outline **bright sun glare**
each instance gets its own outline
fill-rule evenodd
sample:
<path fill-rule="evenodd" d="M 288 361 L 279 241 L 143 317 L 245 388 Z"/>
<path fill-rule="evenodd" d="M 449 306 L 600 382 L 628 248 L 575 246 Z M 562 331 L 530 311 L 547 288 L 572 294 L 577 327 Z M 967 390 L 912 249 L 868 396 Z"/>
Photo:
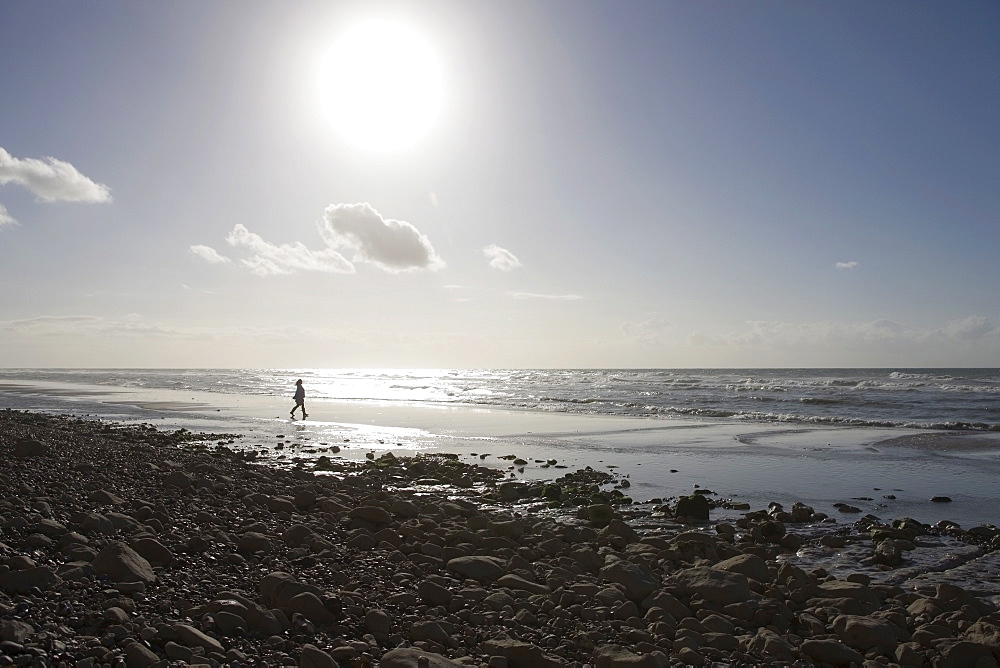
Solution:
<path fill-rule="evenodd" d="M 409 148 L 427 133 L 440 109 L 442 98 L 442 76 L 435 53 L 419 35 L 404 25 L 386 21 L 370 21 L 354 26 L 338 38 L 324 59 L 320 84 L 326 112 L 335 130 L 346 140 L 364 149 L 379 150 L 395 150 Z"/>

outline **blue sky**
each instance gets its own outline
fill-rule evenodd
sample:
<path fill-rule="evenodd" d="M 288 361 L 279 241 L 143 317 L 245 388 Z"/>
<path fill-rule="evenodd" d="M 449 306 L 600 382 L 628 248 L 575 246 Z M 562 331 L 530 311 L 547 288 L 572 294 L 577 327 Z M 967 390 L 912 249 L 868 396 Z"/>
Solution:
<path fill-rule="evenodd" d="M 364 2 L 44 3 L 13 0 L 0 10 L 0 281 L 0 366 L 658 367 L 775 366 L 996 366 L 1000 357 L 1000 187 L 1000 6 L 993 2 Z M 362 122 L 385 111 L 388 120 L 372 128 L 391 145 L 374 147 L 330 114 L 357 108 Z M 359 90 L 336 77 L 333 60 L 379 86 Z M 375 26 L 350 53 L 336 50 L 358 26 Z M 425 106 L 429 124 L 409 127 Z"/>

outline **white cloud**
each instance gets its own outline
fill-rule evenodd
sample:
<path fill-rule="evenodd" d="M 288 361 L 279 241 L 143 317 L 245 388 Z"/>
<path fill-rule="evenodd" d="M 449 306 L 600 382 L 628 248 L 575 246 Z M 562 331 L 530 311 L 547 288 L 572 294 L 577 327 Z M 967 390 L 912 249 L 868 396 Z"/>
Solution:
<path fill-rule="evenodd" d="M 583 297 L 575 294 L 557 295 L 552 295 L 524 292 L 506 292 L 507 296 L 515 299 L 524 300 L 538 299 L 543 300 L 551 300 L 572 301 L 585 299 Z"/>
<path fill-rule="evenodd" d="M 836 268 L 840 270 L 850 270 L 854 269 L 859 266 L 859 263 L 855 261 L 850 261 L 846 262 L 837 262 L 835 265 Z"/>
<path fill-rule="evenodd" d="M 384 218 L 368 203 L 330 205 L 326 208 L 323 221 L 319 225 L 320 233 L 331 249 L 351 248 L 354 252 L 353 261 L 371 263 L 389 272 L 395 272 L 424 269 L 436 270 L 444 267 L 444 262 L 436 254 L 428 238 L 409 222 Z"/>
<path fill-rule="evenodd" d="M 239 260 L 243 265 L 259 276 L 290 274 L 298 270 L 334 273 L 354 273 L 354 266 L 339 253 L 331 248 L 313 252 L 300 242 L 289 244 L 276 245 L 266 241 L 258 235 L 251 232 L 241 224 L 237 224 L 227 238 L 227 242 L 234 247 L 248 250 L 253 254 L 248 258 Z"/>
<path fill-rule="evenodd" d="M 204 260 L 212 264 L 222 264 L 231 262 L 230 258 L 222 255 L 213 248 L 205 245 L 190 245 L 190 251 Z"/>
<path fill-rule="evenodd" d="M 18 224 L 16 220 L 10 215 L 5 207 L 0 203 L 0 228 L 7 226 L 12 226 Z"/>
<path fill-rule="evenodd" d="M 494 244 L 492 244 L 482 249 L 483 254 L 489 259 L 489 264 L 492 268 L 504 271 L 510 271 L 522 265 L 518 258 L 509 251 Z"/>
<path fill-rule="evenodd" d="M 18 159 L 0 147 L 0 185 L 14 183 L 26 188 L 43 201 L 111 202 L 110 189 L 105 185 L 97 183 L 79 172 L 72 164 L 52 157 L 41 159 L 30 158 Z"/>

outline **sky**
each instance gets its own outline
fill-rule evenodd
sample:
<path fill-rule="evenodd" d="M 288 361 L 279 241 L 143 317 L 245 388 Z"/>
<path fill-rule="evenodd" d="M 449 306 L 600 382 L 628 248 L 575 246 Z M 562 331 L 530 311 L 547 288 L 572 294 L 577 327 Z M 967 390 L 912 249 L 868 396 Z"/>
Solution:
<path fill-rule="evenodd" d="M 331 2 L 323 1 L 93 2 L 5 0 L 0 9 L 0 367 L 997 367 L 1000 362 L 1000 6 L 994 0 L 793 2 L 476 0 Z"/>

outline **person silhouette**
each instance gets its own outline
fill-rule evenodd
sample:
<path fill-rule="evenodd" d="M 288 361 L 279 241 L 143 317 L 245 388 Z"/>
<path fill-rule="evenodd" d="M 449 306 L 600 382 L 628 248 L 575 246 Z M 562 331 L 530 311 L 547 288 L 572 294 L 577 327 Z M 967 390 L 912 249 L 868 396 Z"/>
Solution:
<path fill-rule="evenodd" d="M 308 415 L 304 407 L 305 391 L 302 380 L 300 379 L 296 381 L 296 389 L 294 395 L 295 405 L 290 412 L 290 414 L 293 420 L 296 409 L 301 408 L 302 410 L 302 416 L 304 420 Z"/>

